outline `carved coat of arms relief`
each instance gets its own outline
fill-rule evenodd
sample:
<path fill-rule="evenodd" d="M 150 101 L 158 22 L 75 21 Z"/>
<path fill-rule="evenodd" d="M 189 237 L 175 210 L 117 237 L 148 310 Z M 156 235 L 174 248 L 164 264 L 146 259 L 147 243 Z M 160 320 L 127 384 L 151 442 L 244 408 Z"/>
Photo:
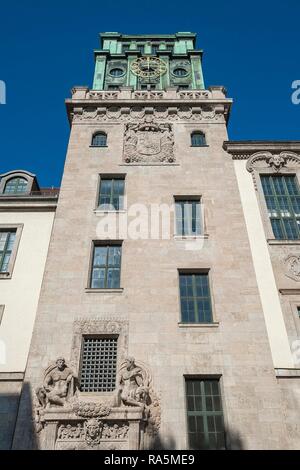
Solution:
<path fill-rule="evenodd" d="M 172 125 L 168 123 L 158 123 L 152 120 L 154 118 L 147 118 L 144 122 L 138 123 L 129 123 L 125 125 L 124 146 L 124 154 L 123 158 L 126 163 L 142 163 L 146 164 L 159 163 L 173 163 L 175 159 L 174 154 L 174 137 L 172 127 Z"/>

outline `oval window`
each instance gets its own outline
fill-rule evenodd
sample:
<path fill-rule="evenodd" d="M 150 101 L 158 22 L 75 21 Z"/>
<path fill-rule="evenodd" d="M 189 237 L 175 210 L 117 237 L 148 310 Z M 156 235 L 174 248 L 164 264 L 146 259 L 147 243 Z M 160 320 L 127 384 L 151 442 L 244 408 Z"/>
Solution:
<path fill-rule="evenodd" d="M 182 77 L 188 75 L 188 71 L 186 69 L 182 68 L 176 68 L 175 70 L 174 68 L 173 74 L 178 77 Z"/>
<path fill-rule="evenodd" d="M 110 70 L 110 75 L 114 77 L 119 77 L 123 75 L 124 73 L 123 69 L 119 68 L 114 68 Z"/>

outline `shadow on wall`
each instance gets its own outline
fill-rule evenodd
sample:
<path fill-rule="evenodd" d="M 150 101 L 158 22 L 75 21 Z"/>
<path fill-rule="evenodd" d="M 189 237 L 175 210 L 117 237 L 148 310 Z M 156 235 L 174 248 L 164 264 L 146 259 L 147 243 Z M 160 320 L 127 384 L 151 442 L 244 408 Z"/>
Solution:
<path fill-rule="evenodd" d="M 22 390 L 14 432 L 12 447 L 12 450 L 27 450 L 31 449 L 36 450 L 39 448 L 34 427 L 34 419 L 32 401 L 32 391 L 29 383 L 24 382 L 23 385 Z"/>
<path fill-rule="evenodd" d="M 151 443 L 152 444 L 145 449 L 148 450 L 178 450 L 174 437 L 170 436 L 166 436 L 162 437 L 159 433 Z M 227 450 L 225 449 L 236 450 L 244 450 L 243 442 L 239 432 L 233 430 L 229 428 L 225 429 L 226 443 L 226 447 L 219 450 Z M 199 448 L 194 450 L 201 450 L 201 445 Z"/>

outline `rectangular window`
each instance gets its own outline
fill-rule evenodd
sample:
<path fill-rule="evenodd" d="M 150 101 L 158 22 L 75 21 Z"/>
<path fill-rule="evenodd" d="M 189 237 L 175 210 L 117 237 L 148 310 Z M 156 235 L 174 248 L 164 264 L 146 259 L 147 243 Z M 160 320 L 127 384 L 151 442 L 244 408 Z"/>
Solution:
<path fill-rule="evenodd" d="M 116 385 L 117 350 L 117 337 L 84 337 L 83 341 L 81 357 L 80 390 L 83 392 L 110 392 L 114 390 Z"/>
<path fill-rule="evenodd" d="M 184 323 L 210 323 L 213 321 L 212 316 L 212 310 L 209 283 L 208 273 L 179 273 L 180 288 L 181 310 L 181 321 Z"/>
<path fill-rule="evenodd" d="M 8 230 L 6 231 L 0 231 L 0 273 L 4 273 L 8 272 L 8 268 L 12 253 L 16 237 L 16 230 Z"/>
<path fill-rule="evenodd" d="M 189 447 L 191 450 L 206 449 L 225 449 L 225 434 L 219 380 L 217 379 L 196 379 L 186 379 L 186 390 L 187 412 L 188 427 Z"/>
<path fill-rule="evenodd" d="M 110 91 L 119 90 L 119 85 L 108 85 L 107 89 Z"/>
<path fill-rule="evenodd" d="M 124 52 L 129 50 L 130 46 L 130 45 L 129 43 L 125 43 L 123 44 L 122 45 L 122 50 L 123 54 Z"/>
<path fill-rule="evenodd" d="M 178 85 L 178 90 L 181 91 L 179 90 L 184 90 L 189 89 L 189 85 Z"/>
<path fill-rule="evenodd" d="M 158 50 L 159 50 L 159 44 L 153 44 L 152 47 L 152 55 L 156 55 Z"/>
<path fill-rule="evenodd" d="M 100 185 L 99 200 L 99 207 L 104 210 L 119 210 L 123 208 L 124 188 L 125 183 L 124 178 L 111 178 L 101 177 Z"/>
<path fill-rule="evenodd" d="M 300 194 L 298 181 L 296 175 L 289 175 L 285 176 L 279 175 L 261 175 L 261 180 L 269 216 L 271 223 L 275 239 L 300 239 Z"/>
<path fill-rule="evenodd" d="M 120 277 L 121 255 L 121 245 L 113 244 L 115 245 L 94 245 L 93 259 L 91 279 L 91 288 L 99 289 L 108 288 L 120 288 Z"/>
<path fill-rule="evenodd" d="M 144 54 L 144 45 L 137 45 L 137 50 L 142 54 Z"/>
<path fill-rule="evenodd" d="M 201 219 L 200 204 L 200 200 L 193 200 L 183 199 L 185 200 L 176 199 L 175 203 L 176 213 L 176 234 L 178 235 L 187 236 L 200 235 L 201 231 Z"/>

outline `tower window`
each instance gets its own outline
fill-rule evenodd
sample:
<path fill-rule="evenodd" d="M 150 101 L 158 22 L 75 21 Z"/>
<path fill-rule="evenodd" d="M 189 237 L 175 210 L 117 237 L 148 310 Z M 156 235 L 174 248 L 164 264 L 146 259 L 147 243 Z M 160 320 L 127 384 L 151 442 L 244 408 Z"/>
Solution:
<path fill-rule="evenodd" d="M 186 69 L 178 67 L 179 68 L 177 68 L 173 70 L 173 74 L 177 77 L 184 77 L 188 75 L 188 73 Z"/>
<path fill-rule="evenodd" d="M 181 321 L 184 323 L 212 323 L 212 312 L 210 291 L 208 273 L 200 273 L 180 273 L 179 277 L 180 285 L 181 313 Z"/>
<path fill-rule="evenodd" d="M 158 44 L 154 44 L 153 46 L 152 44 L 152 54 L 155 55 L 156 55 L 159 49 L 159 45 Z"/>
<path fill-rule="evenodd" d="M 187 412 L 188 426 L 189 448 L 194 450 L 201 449 L 225 449 L 225 433 L 221 397 L 219 379 L 206 379 L 186 378 L 186 392 Z"/>
<path fill-rule="evenodd" d="M 124 178 L 106 178 L 101 177 L 100 185 L 99 202 L 99 207 L 103 210 L 118 210 L 123 208 L 124 187 L 125 183 Z"/>
<path fill-rule="evenodd" d="M 270 220 L 275 238 L 278 239 L 300 239 L 300 194 L 298 181 L 296 175 L 261 175 L 261 181 Z"/>
<path fill-rule="evenodd" d="M 137 50 L 142 54 L 144 54 L 144 45 L 137 45 Z"/>
<path fill-rule="evenodd" d="M 195 132 L 191 134 L 191 146 L 195 147 L 199 147 L 204 146 L 206 145 L 206 141 L 204 133 L 200 132 Z"/>
<path fill-rule="evenodd" d="M 109 74 L 114 77 L 119 77 L 123 75 L 124 75 L 124 70 L 120 68 L 114 68 L 110 70 Z"/>
<path fill-rule="evenodd" d="M 83 340 L 81 357 L 80 388 L 81 392 L 111 392 L 115 389 L 116 383 L 117 351 L 117 337 L 84 337 Z"/>
<path fill-rule="evenodd" d="M 12 253 L 16 237 L 16 233 L 15 229 L 10 231 L 1 231 L 0 234 L 0 273 L 4 273 L 8 272 L 8 268 Z"/>
<path fill-rule="evenodd" d="M 97 133 L 93 135 L 92 140 L 92 146 L 97 147 L 106 147 L 107 145 L 107 136 L 105 133 L 101 132 L 97 132 Z"/>
<path fill-rule="evenodd" d="M 120 278 L 121 256 L 121 252 L 122 248 L 120 244 L 108 244 L 104 245 L 94 245 L 93 259 L 91 279 L 91 288 L 101 289 L 120 288 Z"/>
<path fill-rule="evenodd" d="M 5 186 L 4 190 L 4 194 L 21 194 L 26 193 L 28 182 L 25 178 L 20 177 L 16 177 L 9 180 L 8 180 Z"/>

